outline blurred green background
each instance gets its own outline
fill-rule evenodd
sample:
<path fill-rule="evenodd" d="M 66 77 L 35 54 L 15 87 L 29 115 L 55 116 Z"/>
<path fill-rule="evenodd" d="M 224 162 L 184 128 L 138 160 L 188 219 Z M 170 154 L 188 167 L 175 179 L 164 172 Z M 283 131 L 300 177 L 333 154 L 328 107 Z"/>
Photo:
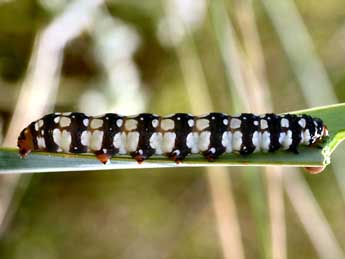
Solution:
<path fill-rule="evenodd" d="M 91 115 L 113 112 L 128 114 L 143 112 L 166 114 L 178 112 L 191 112 L 197 114 L 213 111 L 232 113 L 245 112 L 283 112 L 345 101 L 345 8 L 343 0 L 318 1 L 308 0 L 115 0 L 111 1 L 93 0 L 0 0 L 0 140 L 4 146 L 14 146 L 20 129 L 43 114 L 52 111 L 82 111 Z M 222 168 L 216 169 L 196 168 L 156 169 L 82 173 L 55 173 L 18 176 L 2 175 L 0 179 L 0 258 L 126 258 L 130 259 L 143 258 L 345 258 L 345 203 L 344 144 L 335 153 L 332 165 L 319 175 L 309 175 L 297 169 L 267 168 Z"/>

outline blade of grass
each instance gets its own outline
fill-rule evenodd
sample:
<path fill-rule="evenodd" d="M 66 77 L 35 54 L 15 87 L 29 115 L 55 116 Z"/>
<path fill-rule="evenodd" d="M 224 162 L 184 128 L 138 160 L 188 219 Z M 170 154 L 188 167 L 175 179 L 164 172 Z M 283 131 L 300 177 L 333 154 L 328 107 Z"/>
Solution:
<path fill-rule="evenodd" d="M 332 103 L 338 103 L 326 70 L 325 66 L 315 50 L 315 46 L 311 36 L 296 5 L 295 1 L 288 0 L 280 1 L 274 1 L 268 0 L 262 2 L 276 30 L 283 47 L 291 64 L 291 67 L 295 74 L 300 84 L 301 89 L 306 101 L 309 106 L 317 106 Z M 309 186 L 301 175 L 296 173 L 284 175 L 284 185 L 289 198 L 303 226 L 319 256 L 323 258 L 344 258 L 344 255 L 331 229 L 330 225 L 311 191 Z M 345 179 L 342 172 L 343 166 L 342 161 L 344 154 L 343 150 L 333 155 L 332 162 L 332 167 L 342 194 L 345 197 L 344 187 Z M 329 143 L 328 146 L 330 150 L 324 149 L 325 153 L 331 153 L 333 148 L 340 142 L 335 139 L 335 143 Z M 309 209 L 305 208 L 304 204 L 310 204 Z M 309 220 L 312 218 L 314 221 Z"/>
<path fill-rule="evenodd" d="M 296 213 L 313 245 L 313 246 L 319 257 L 317 258 L 344 258 L 344 254 L 343 249 L 337 240 L 330 225 L 330 223 L 327 219 L 314 195 L 304 177 L 294 170 L 288 170 L 287 173 L 283 177 L 286 193 Z"/>
<path fill-rule="evenodd" d="M 286 259 L 287 255 L 285 220 L 285 204 L 283 194 L 282 181 L 283 167 L 262 167 L 263 175 L 259 172 L 252 174 L 243 174 L 244 179 L 246 179 L 248 191 L 255 217 L 257 232 L 257 238 L 261 253 L 260 257 L 282 259 Z M 243 51 L 240 52 L 243 65 L 242 72 L 245 76 L 247 82 L 245 85 L 248 94 L 240 97 L 247 106 L 251 105 L 254 110 L 260 113 L 268 111 L 273 111 L 273 105 L 269 85 L 267 78 L 265 60 L 263 49 L 261 42 L 253 4 L 252 0 L 238 0 L 234 2 L 234 12 L 243 40 Z M 233 44 L 239 41 L 235 32 L 233 32 L 234 39 Z M 225 48 L 231 43 L 226 43 Z M 235 57 L 224 57 L 232 59 Z M 241 61 L 236 62 L 241 64 Z"/>
<path fill-rule="evenodd" d="M 55 18 L 49 25 L 36 35 L 36 40 L 34 45 L 26 75 L 23 81 L 13 115 L 6 134 L 3 145 L 8 146 L 15 145 L 16 142 L 17 132 L 31 121 L 52 109 L 55 101 L 59 83 L 63 49 L 69 41 L 79 35 L 88 24 L 90 19 L 92 19 L 92 15 L 87 15 L 100 5 L 103 1 L 79 1 L 69 5 L 63 13 Z M 13 175 L 5 175 L 1 178 L 0 209 L 0 236 L 4 235 L 8 223 L 15 212 L 22 196 L 25 192 L 25 188 L 31 180 L 28 174 L 23 180 L 20 175 L 11 174 Z M 22 181 L 26 183 L 18 191 L 18 183 Z M 73 16 L 73 25 L 69 22 Z M 66 24 L 71 24 L 67 30 Z M 89 17 L 85 20 L 84 17 Z M 81 14 L 84 12 L 88 14 Z M 80 18 L 80 14 L 83 18 Z"/>
<path fill-rule="evenodd" d="M 217 230 L 220 241 L 222 253 L 224 259 L 236 258 L 241 259 L 245 258 L 243 244 L 241 237 L 241 231 L 238 218 L 236 202 L 233 196 L 231 177 L 225 168 L 207 168 L 206 173 L 213 207 L 217 224 Z M 179 45 L 176 49 L 177 58 L 181 69 L 183 79 L 185 83 L 184 85 L 186 90 L 191 111 L 195 113 L 206 112 L 215 108 L 215 101 L 211 99 L 210 91 L 203 68 L 200 55 L 197 50 L 195 42 L 195 38 L 192 32 L 185 23 L 181 22 L 182 27 L 186 30 L 186 37 L 185 42 Z M 184 20 L 177 17 L 175 23 Z"/>
<path fill-rule="evenodd" d="M 254 42 L 253 38 L 248 39 L 244 27 L 245 22 L 238 16 L 238 24 L 244 25 L 240 28 L 243 35 L 243 40 L 244 44 L 241 44 L 240 37 L 234 27 L 233 18 L 228 15 L 226 2 L 222 0 L 212 1 L 210 5 L 210 11 L 212 23 L 214 28 L 216 41 L 224 67 L 224 71 L 227 81 L 227 87 L 232 95 L 228 97 L 231 103 L 237 104 L 234 108 L 238 111 L 256 111 L 261 113 L 265 111 L 263 104 L 269 105 L 270 101 L 268 101 L 270 94 L 262 89 L 261 85 L 258 80 L 254 80 L 254 66 L 250 54 L 254 52 L 258 54 L 258 50 L 250 51 L 247 42 Z M 265 258 L 270 258 L 268 246 L 269 228 L 268 205 L 265 198 L 265 187 L 262 180 L 263 174 L 259 172 L 266 169 L 263 167 L 260 171 L 257 167 L 251 170 L 246 169 L 246 173 L 242 175 L 247 190 L 249 202 L 255 224 L 255 234 L 257 242 L 258 257 Z M 234 13 L 240 14 L 238 2 L 234 1 Z M 269 112 L 273 109 L 265 107 Z M 270 180 L 274 180 L 271 176 Z"/>
<path fill-rule="evenodd" d="M 182 167 L 219 166 L 266 166 L 270 165 L 283 166 L 317 167 L 324 166 L 330 163 L 330 155 L 345 137 L 345 104 L 340 104 L 293 112 L 297 114 L 305 113 L 322 118 L 329 128 L 330 136 L 328 140 L 324 145 L 323 149 L 305 147 L 301 146 L 298 155 L 288 152 L 281 151 L 274 153 L 258 153 L 247 156 L 243 156 L 236 154 L 227 154 L 222 156 L 215 162 L 207 162 L 204 158 L 199 155 L 191 155 L 182 163 L 177 165 L 164 157 L 155 157 L 150 159 L 139 165 L 132 159 L 128 156 L 121 156 L 112 159 L 111 165 L 104 165 L 98 162 L 93 155 L 69 155 L 65 154 L 37 152 L 30 154 L 27 159 L 19 159 L 16 149 L 6 148 L 0 148 L 0 173 L 23 173 L 46 172 L 69 171 L 111 170 L 118 169 L 158 168 L 169 167 Z"/>

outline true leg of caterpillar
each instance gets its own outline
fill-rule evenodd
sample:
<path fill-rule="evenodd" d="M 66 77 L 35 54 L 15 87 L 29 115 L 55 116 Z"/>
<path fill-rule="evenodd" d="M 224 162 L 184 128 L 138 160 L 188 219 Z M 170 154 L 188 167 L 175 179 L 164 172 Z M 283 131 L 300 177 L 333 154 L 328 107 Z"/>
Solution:
<path fill-rule="evenodd" d="M 35 145 L 33 141 L 33 138 L 31 132 L 29 128 L 31 125 L 29 127 L 23 130 L 18 138 L 17 146 L 19 147 L 19 154 L 21 158 L 26 158 L 31 151 L 34 150 Z"/>

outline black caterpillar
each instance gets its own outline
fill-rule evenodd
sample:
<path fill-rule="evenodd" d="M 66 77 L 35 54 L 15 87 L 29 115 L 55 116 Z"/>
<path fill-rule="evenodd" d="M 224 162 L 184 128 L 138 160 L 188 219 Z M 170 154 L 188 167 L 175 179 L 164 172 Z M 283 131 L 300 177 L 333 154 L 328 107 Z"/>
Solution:
<path fill-rule="evenodd" d="M 224 153 L 234 152 L 245 155 L 260 151 L 267 152 L 273 152 L 279 149 L 286 150 L 298 153 L 297 149 L 298 145 L 303 144 L 309 146 L 321 143 L 328 134 L 327 128 L 321 120 L 304 114 L 300 115 L 284 114 L 286 115 L 266 114 L 261 116 L 245 113 L 235 116 L 219 113 L 211 113 L 201 116 L 195 116 L 184 113 L 178 113 L 163 117 L 153 114 L 144 113 L 133 116 L 123 116 L 111 113 L 95 117 L 87 116 L 82 113 L 72 112 L 74 113 L 57 113 L 49 114 L 38 120 L 33 122 L 21 132 L 18 140 L 19 154 L 24 157 L 31 151 L 41 151 L 71 153 L 94 153 L 101 162 L 106 163 L 116 154 L 129 154 L 140 163 L 153 155 L 165 155 L 178 163 L 191 153 L 202 153 L 210 162 Z"/>

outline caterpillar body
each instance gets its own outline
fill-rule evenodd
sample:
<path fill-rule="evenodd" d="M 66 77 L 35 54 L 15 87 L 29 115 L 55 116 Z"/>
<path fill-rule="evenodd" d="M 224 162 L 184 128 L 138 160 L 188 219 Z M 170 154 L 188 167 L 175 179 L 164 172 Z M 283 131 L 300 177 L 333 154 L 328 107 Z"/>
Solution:
<path fill-rule="evenodd" d="M 298 153 L 297 149 L 299 145 L 311 146 L 323 142 L 324 138 L 328 136 L 327 128 L 321 120 L 305 114 L 301 115 L 286 114 L 280 115 L 270 113 L 259 116 L 254 114 L 244 113 L 237 115 L 229 115 L 222 113 L 210 113 L 206 115 L 196 116 L 184 113 L 178 113 L 167 116 L 159 116 L 154 114 L 144 113 L 133 116 L 123 116 L 113 113 L 108 113 L 101 116 L 92 117 L 78 112 L 70 113 L 55 113 L 46 115 L 23 129 L 18 138 L 19 155 L 24 158 L 32 151 L 39 151 L 73 153 L 94 153 L 101 162 L 108 163 L 112 157 L 118 154 L 129 154 L 140 163 L 153 155 L 164 155 L 179 163 L 188 155 L 194 153 L 200 153 L 207 159 L 211 161 L 223 154 L 233 152 L 246 155 L 256 152 L 273 152 L 280 149 Z"/>

